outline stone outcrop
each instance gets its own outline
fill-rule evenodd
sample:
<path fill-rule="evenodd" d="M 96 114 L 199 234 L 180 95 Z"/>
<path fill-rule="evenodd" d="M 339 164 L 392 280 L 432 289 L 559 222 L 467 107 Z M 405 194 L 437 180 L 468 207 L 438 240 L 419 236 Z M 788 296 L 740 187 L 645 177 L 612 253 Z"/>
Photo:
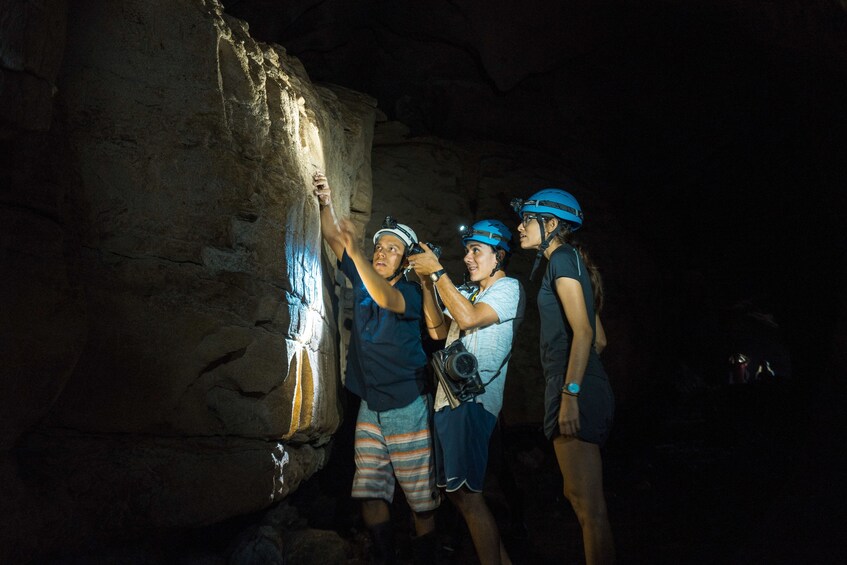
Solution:
<path fill-rule="evenodd" d="M 261 509 L 286 496 L 327 461 L 327 445 L 341 418 L 334 264 L 325 260 L 310 175 L 324 169 L 335 188 L 336 208 L 363 223 L 368 219 L 371 193 L 370 152 L 375 100 L 342 88 L 313 85 L 302 66 L 280 47 L 255 42 L 244 23 L 225 15 L 216 0 L 73 3 L 73 10 L 57 0 L 45 3 L 13 2 L 2 9 L 2 135 L 3 295 L 9 318 L 3 325 L 4 372 L 0 404 L 4 518 L 16 524 L 0 534 L 0 558 L 24 559 L 118 531 L 194 526 Z"/>

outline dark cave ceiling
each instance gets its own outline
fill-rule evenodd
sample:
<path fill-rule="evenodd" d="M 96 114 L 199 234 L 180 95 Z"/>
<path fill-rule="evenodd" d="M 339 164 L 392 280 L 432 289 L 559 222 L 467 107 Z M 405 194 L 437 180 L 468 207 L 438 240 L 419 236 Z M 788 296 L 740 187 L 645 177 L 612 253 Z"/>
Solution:
<path fill-rule="evenodd" d="M 836 0 L 639 2 L 529 0 L 521 3 L 462 0 L 424 2 L 331 0 L 317 1 L 223 0 L 226 12 L 248 22 L 254 38 L 279 44 L 302 61 L 313 80 L 343 85 L 375 96 L 386 115 L 410 125 L 414 134 L 430 134 L 449 139 L 486 139 L 536 148 L 554 155 L 580 182 L 601 188 L 614 202 L 624 225 L 652 245 L 669 272 L 710 269 L 710 277 L 733 300 L 756 288 L 783 295 L 804 290 L 778 267 L 789 255 L 803 256 L 807 276 L 823 281 L 822 295 L 835 300 L 847 246 L 837 228 L 844 205 L 841 188 L 847 176 L 847 105 L 847 5 Z"/>
<path fill-rule="evenodd" d="M 837 103 L 844 90 L 832 88 L 847 70 L 847 12 L 836 0 L 769 2 L 764 1 L 638 2 L 528 0 L 520 3 L 473 0 L 443 2 L 326 0 L 322 1 L 224 0 L 226 12 L 248 21 L 254 38 L 279 44 L 301 59 L 314 80 L 332 82 L 375 95 L 383 111 L 413 127 L 416 133 L 431 133 L 444 137 L 485 137 L 542 148 L 564 156 L 579 154 L 609 159 L 644 146 L 663 155 L 672 150 L 744 135 L 744 130 L 774 111 L 790 119 L 801 113 L 806 118 Z"/>

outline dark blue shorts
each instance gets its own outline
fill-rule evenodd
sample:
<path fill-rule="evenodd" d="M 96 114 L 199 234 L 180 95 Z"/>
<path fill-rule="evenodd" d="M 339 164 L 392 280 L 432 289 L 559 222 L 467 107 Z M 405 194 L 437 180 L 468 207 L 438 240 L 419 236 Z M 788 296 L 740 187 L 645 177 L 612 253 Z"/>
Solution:
<path fill-rule="evenodd" d="M 586 374 L 583 378 L 580 393 L 578 398 L 580 429 L 577 437 L 583 441 L 603 446 L 608 438 L 612 425 L 614 413 L 614 396 L 607 377 Z M 563 375 L 552 378 L 546 382 L 544 432 L 548 439 L 552 439 L 559 435 L 558 418 L 561 400 L 561 389 L 563 385 Z"/>
<path fill-rule="evenodd" d="M 436 468 L 436 483 L 438 487 L 445 488 L 449 492 L 453 492 L 464 486 L 475 492 L 481 492 L 483 488 L 488 460 L 489 441 L 497 420 L 495 416 L 486 410 L 481 403 L 463 402 L 454 410 L 448 406 L 434 414 L 434 448 Z"/>

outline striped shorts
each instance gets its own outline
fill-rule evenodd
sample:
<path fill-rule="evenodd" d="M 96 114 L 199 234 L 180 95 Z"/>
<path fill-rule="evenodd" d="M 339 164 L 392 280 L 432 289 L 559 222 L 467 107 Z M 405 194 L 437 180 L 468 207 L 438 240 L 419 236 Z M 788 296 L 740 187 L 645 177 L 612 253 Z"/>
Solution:
<path fill-rule="evenodd" d="M 378 412 L 369 409 L 365 401 L 361 401 L 356 428 L 354 449 L 356 470 L 352 487 L 352 497 L 360 499 L 381 499 L 391 503 L 393 499 L 396 481 L 402 489 L 410 508 L 415 512 L 424 512 L 436 509 L 441 501 L 435 481 L 429 418 L 429 397 L 421 396 L 405 407 Z"/>

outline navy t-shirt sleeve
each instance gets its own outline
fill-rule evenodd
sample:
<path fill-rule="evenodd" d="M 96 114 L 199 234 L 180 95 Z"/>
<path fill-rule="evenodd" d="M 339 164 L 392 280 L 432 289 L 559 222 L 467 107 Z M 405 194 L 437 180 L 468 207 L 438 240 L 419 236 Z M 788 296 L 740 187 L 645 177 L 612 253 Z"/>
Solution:
<path fill-rule="evenodd" d="M 580 269 L 584 267 L 578 260 L 576 250 L 569 250 L 566 252 L 554 253 L 550 261 L 550 270 L 551 280 L 555 288 L 555 280 L 562 277 L 580 280 Z"/>
<path fill-rule="evenodd" d="M 394 287 L 401 292 L 404 298 L 405 304 L 405 310 L 401 317 L 405 319 L 422 319 L 422 292 L 420 287 L 417 283 L 400 280 Z"/>

